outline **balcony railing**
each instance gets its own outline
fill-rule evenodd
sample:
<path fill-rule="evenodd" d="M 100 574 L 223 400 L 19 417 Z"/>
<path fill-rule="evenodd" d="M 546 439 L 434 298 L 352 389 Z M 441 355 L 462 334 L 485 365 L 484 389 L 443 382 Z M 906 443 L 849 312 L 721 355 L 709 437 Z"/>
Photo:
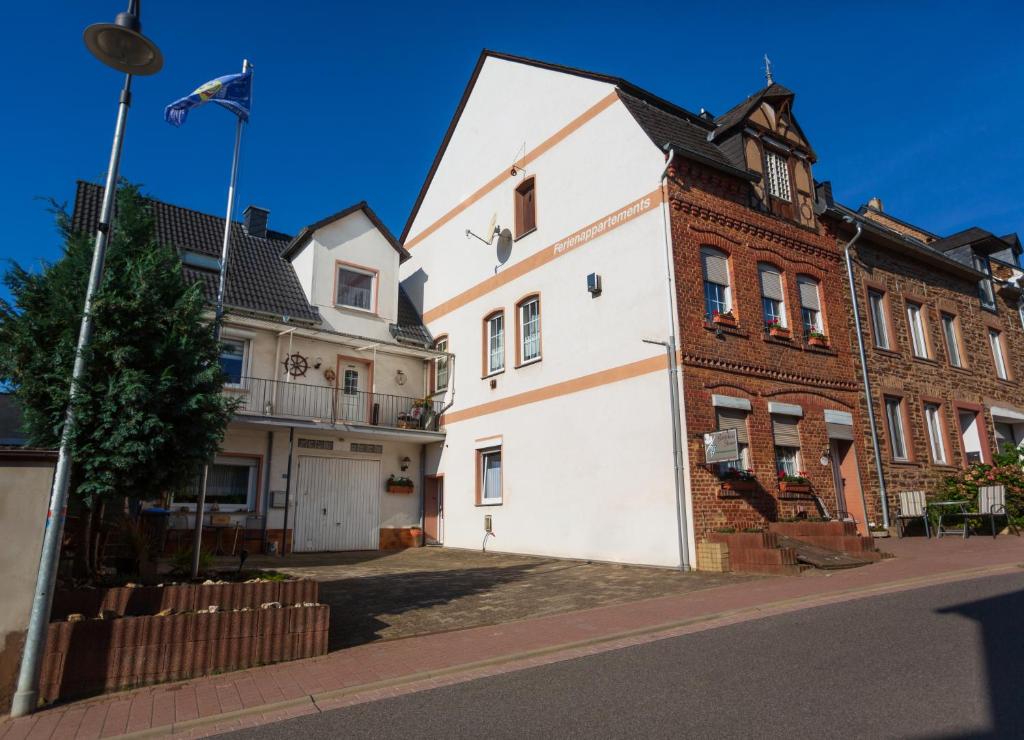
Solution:
<path fill-rule="evenodd" d="M 254 415 L 329 423 L 345 422 L 401 429 L 440 431 L 439 419 L 444 401 L 435 401 L 348 389 L 331 386 L 320 386 L 243 376 L 238 385 L 226 386 L 226 390 L 242 401 L 235 413 L 243 415 Z"/>

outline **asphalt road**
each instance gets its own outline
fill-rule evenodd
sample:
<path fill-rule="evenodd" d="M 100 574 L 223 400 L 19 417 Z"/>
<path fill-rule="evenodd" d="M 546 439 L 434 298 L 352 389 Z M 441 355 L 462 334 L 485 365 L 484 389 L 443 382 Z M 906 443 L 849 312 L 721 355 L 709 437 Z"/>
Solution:
<path fill-rule="evenodd" d="M 454 738 L 817 737 L 1024 737 L 1024 572 L 819 607 L 507 674 L 294 719 L 233 734 L 245 738 Z"/>

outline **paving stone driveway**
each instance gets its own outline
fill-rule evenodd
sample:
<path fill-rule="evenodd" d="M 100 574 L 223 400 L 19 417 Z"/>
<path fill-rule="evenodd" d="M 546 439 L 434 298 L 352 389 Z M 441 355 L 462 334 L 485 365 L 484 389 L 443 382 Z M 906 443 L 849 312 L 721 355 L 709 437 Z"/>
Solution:
<path fill-rule="evenodd" d="M 321 581 L 321 601 L 331 605 L 331 646 L 332 650 L 382 639 L 386 640 L 484 625 L 692 591 L 757 579 L 754 575 L 686 573 L 665 569 L 583 562 L 439 548 L 420 548 L 397 551 L 290 555 L 286 558 L 251 557 L 248 564 Z"/>

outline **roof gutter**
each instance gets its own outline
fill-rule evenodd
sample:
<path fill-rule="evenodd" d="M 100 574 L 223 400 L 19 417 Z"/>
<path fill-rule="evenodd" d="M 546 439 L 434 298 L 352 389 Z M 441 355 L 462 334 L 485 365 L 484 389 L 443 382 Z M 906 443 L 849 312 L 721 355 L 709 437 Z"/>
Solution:
<path fill-rule="evenodd" d="M 867 366 L 865 346 L 861 323 L 851 255 L 851 249 L 862 235 L 862 224 L 851 216 L 845 216 L 843 221 L 854 224 L 855 234 L 845 245 L 844 254 L 860 362 L 873 451 L 880 492 L 883 526 L 888 529 L 890 522 L 886 484 L 881 459 L 881 455 L 869 376 Z M 865 499 L 865 515 L 868 513 Z M 861 494 L 863 499 L 864 493 L 862 488 Z"/>

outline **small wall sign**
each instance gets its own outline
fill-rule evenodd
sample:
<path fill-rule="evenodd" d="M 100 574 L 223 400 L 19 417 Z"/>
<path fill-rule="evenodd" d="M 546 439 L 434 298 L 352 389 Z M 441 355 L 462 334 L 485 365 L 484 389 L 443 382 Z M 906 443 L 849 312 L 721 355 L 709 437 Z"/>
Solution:
<path fill-rule="evenodd" d="M 706 463 L 711 464 L 735 461 L 739 459 L 739 450 L 737 433 L 735 429 L 719 431 L 703 434 Z"/>

